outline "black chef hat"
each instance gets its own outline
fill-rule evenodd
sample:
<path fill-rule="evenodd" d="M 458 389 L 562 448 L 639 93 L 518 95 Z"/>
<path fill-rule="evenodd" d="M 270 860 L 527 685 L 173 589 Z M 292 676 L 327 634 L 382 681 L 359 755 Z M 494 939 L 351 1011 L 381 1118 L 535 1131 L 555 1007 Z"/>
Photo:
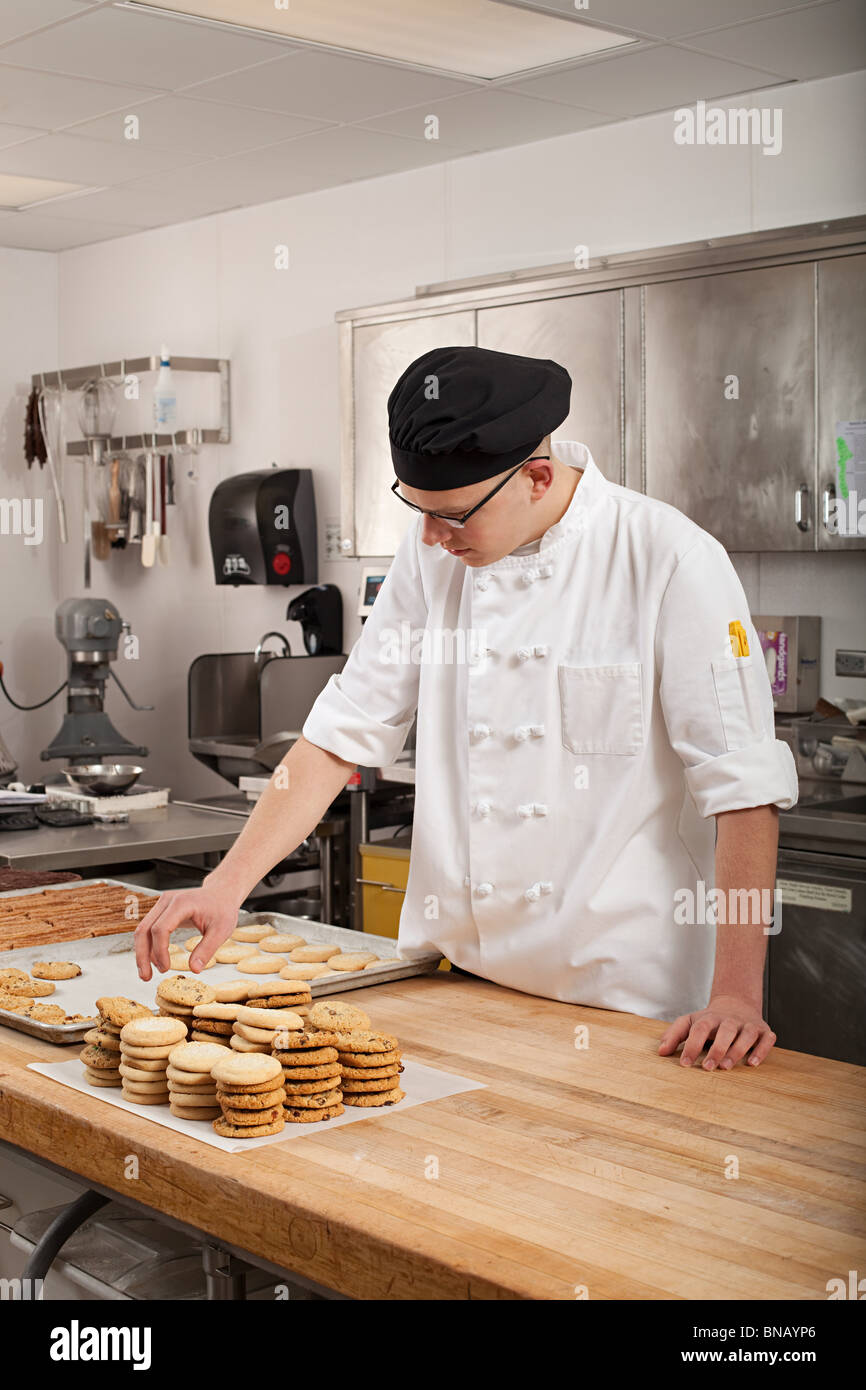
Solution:
<path fill-rule="evenodd" d="M 557 362 L 474 347 L 453 346 L 433 349 L 413 361 L 395 384 L 388 400 L 389 432 L 394 468 L 399 481 L 428 492 L 463 487 L 504 472 L 530 456 L 542 440 L 562 423 L 569 411 L 571 377 Z"/>

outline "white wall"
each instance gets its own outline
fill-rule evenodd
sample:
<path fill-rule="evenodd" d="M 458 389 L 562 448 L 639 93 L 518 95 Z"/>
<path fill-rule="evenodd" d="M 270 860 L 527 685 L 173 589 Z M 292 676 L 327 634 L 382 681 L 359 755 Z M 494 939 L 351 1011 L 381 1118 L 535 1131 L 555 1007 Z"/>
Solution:
<path fill-rule="evenodd" d="M 219 478 L 277 463 L 315 468 L 320 522 L 340 516 L 336 310 L 412 295 L 417 284 L 567 260 L 581 242 L 595 255 L 862 213 L 866 207 L 861 144 L 866 88 L 863 74 L 776 90 L 755 99 L 784 109 L 784 145 L 776 159 L 747 148 L 675 147 L 669 113 L 342 187 L 60 254 L 59 356 L 68 365 L 153 351 L 165 339 L 174 354 L 228 355 L 233 365 L 233 443 L 204 450 L 197 462 L 199 481 L 180 476 L 172 567 L 144 573 L 131 550 L 95 567 L 94 591 L 113 597 L 141 640 L 140 662 L 121 671 L 137 699 L 158 705 L 155 715 L 135 715 L 112 693 L 109 708 L 124 734 L 150 744 L 149 778 L 169 781 L 179 794 L 201 795 L 229 788 L 194 762 L 186 750 L 186 674 L 192 657 L 207 651 L 249 649 L 270 626 L 284 628 L 285 590 L 218 588 L 213 584 L 206 527 L 207 499 Z M 825 671 L 834 645 L 866 645 L 855 593 L 866 568 L 866 556 L 763 556 L 738 559 L 753 611 L 822 612 L 828 620 Z M 320 581 L 340 584 L 347 607 L 346 642 L 355 638 L 357 562 L 338 561 L 320 566 Z M 72 546 L 61 564 L 61 594 L 80 593 L 80 554 Z M 273 269 L 276 243 L 290 246 L 291 269 Z M 36 603 L 32 621 L 47 629 L 50 615 Z M 288 633 L 300 651 L 300 630 Z"/>
<path fill-rule="evenodd" d="M 44 539 L 41 545 L 26 545 L 23 536 L 0 533 L 0 655 L 6 687 L 20 704 L 34 704 L 58 687 L 66 672 L 61 650 L 53 635 L 53 616 L 59 593 L 60 559 L 57 548 L 56 512 L 46 470 L 26 467 L 23 448 L 25 410 L 32 372 L 53 369 L 57 364 L 57 258 L 54 254 L 0 248 L 0 498 L 44 501 Z M 59 726 L 62 709 L 60 698 L 42 710 L 24 714 L 14 710 L 0 691 L 0 734 L 27 776 L 33 779 L 46 769 L 38 761 L 38 751 L 50 741 Z"/>

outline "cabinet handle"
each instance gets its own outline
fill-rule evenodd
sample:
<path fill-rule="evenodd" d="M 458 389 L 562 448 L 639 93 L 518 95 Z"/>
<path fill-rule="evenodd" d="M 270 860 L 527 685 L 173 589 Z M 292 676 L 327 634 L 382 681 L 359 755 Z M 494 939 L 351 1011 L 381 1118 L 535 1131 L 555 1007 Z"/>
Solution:
<path fill-rule="evenodd" d="M 802 531 L 808 531 L 811 526 L 811 519 L 807 503 L 809 496 L 809 490 L 806 485 L 802 485 L 795 493 L 795 519 L 797 527 Z"/>
<path fill-rule="evenodd" d="M 405 893 L 405 887 L 401 888 L 382 881 L 370 880 L 356 876 L 355 882 L 359 884 L 370 886 L 376 886 L 381 888 L 386 891 Z"/>
<path fill-rule="evenodd" d="M 835 501 L 835 486 L 831 484 L 823 490 L 822 499 L 822 519 L 825 530 L 830 531 L 830 507 L 831 501 Z"/>

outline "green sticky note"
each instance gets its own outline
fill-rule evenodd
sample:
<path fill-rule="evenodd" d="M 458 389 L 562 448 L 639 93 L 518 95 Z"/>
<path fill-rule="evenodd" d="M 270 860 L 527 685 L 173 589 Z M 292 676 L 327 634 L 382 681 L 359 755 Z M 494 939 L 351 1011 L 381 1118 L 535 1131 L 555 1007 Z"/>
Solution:
<path fill-rule="evenodd" d="M 837 466 L 840 494 L 846 501 L 849 495 L 846 474 L 846 464 L 854 457 L 852 452 L 843 436 L 837 436 L 836 442 L 837 450 Z"/>

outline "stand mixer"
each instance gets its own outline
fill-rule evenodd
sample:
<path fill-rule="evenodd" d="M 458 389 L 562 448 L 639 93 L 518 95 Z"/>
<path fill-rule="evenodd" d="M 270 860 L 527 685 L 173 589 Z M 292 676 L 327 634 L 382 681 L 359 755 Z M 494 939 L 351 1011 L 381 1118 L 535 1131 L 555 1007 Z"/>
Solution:
<path fill-rule="evenodd" d="M 68 654 L 67 709 L 59 732 L 40 756 L 43 761 L 61 758 L 70 759 L 72 774 L 84 764 L 90 767 L 119 759 L 127 760 L 148 754 L 148 747 L 133 744 L 117 731 L 104 710 L 106 682 L 113 678 L 132 709 L 151 710 L 152 706 L 136 704 L 109 665 L 116 660 L 121 635 L 131 629 L 109 600 L 87 597 L 67 599 L 58 606 L 55 616 L 55 633 Z M 105 791 L 120 791 L 134 782 L 142 769 L 130 769 L 125 777 L 119 768 L 106 766 L 101 775 Z M 73 779 L 87 785 L 83 777 Z"/>

